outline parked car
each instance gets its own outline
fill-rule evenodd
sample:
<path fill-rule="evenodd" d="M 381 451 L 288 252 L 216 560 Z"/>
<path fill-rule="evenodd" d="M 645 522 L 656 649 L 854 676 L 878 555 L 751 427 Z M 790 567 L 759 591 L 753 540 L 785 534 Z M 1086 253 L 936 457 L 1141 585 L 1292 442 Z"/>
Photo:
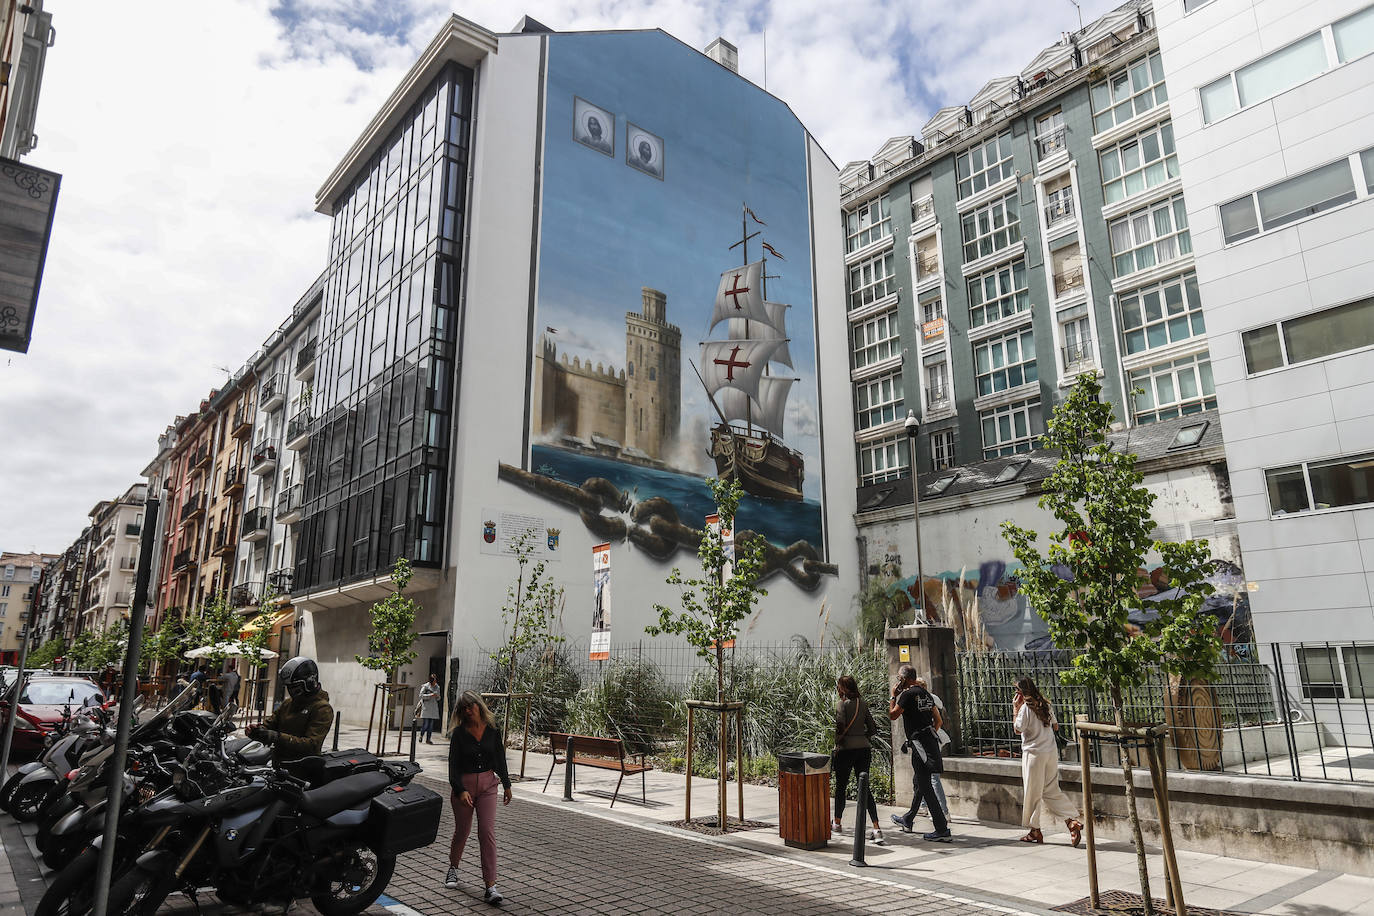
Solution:
<path fill-rule="evenodd" d="M 75 710 L 86 702 L 103 703 L 105 698 L 99 686 L 87 678 L 66 676 L 34 676 L 28 680 L 18 701 L 18 717 L 15 721 L 12 748 L 17 753 L 36 753 L 43 748 L 45 735 L 56 730 L 61 723 L 65 709 Z M 5 727 L 13 704 L 17 685 L 10 685 L 0 703 L 0 729 Z"/>

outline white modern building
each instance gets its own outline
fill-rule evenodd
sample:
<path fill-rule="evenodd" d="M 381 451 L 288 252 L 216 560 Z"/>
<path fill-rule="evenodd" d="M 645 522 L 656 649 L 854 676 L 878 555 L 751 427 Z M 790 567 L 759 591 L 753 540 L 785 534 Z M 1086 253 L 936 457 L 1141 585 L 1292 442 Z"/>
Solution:
<path fill-rule="evenodd" d="M 1188 194 L 1187 207 L 1238 524 L 1258 641 L 1333 642 L 1302 651 L 1304 695 L 1329 698 L 1374 696 L 1374 534 L 1374 141 L 1374 7 L 1366 0 L 1170 0 L 1154 6 L 1168 76 L 1175 137 Z"/>
<path fill-rule="evenodd" d="M 147 486 L 142 482 L 131 485 L 119 498 L 98 502 L 89 513 L 94 532 L 87 576 L 87 604 L 83 611 L 83 629 L 104 629 L 120 619 L 128 619 L 138 562 L 141 533 Z"/>

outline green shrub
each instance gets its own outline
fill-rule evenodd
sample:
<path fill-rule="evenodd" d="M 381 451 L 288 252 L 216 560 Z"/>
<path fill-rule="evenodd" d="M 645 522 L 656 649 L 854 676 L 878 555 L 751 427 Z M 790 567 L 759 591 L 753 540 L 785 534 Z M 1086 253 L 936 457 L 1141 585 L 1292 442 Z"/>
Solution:
<path fill-rule="evenodd" d="M 582 687 L 581 676 L 569 651 L 559 644 L 542 651 L 525 653 L 517 657 L 512 693 L 530 693 L 530 737 L 546 736 L 548 732 L 565 730 L 569 704 Z M 481 680 L 483 693 L 507 693 L 507 670 L 504 665 L 493 663 L 487 667 Z M 508 741 L 522 730 L 525 700 L 511 700 L 511 736 L 507 736 Z M 492 705 L 499 718 L 504 700 L 496 700 Z"/>
<path fill-rule="evenodd" d="M 566 725 L 569 731 L 580 734 L 621 738 L 628 753 L 656 753 L 665 740 L 670 740 L 682 731 L 683 720 L 680 714 L 680 698 L 654 663 L 636 659 L 618 659 L 607 666 L 599 679 L 583 687 L 572 700 L 567 711 Z"/>

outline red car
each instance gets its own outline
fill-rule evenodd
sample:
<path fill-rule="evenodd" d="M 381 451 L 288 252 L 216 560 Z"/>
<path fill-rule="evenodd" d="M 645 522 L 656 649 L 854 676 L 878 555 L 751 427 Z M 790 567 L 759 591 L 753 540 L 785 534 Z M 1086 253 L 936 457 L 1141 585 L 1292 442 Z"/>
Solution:
<path fill-rule="evenodd" d="M 37 753 L 43 749 L 45 735 L 54 731 L 60 726 L 66 707 L 74 712 L 90 697 L 98 703 L 104 702 L 104 695 L 96 684 L 84 677 L 41 676 L 31 678 L 19 699 L 18 717 L 15 722 L 11 748 L 17 753 Z M 0 702 L 0 728 L 5 727 L 16 691 L 12 686 Z"/>

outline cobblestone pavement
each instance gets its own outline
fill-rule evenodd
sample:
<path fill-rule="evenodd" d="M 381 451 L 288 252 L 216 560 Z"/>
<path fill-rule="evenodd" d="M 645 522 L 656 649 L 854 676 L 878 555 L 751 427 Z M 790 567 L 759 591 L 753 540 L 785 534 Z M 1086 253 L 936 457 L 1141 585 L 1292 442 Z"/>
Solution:
<path fill-rule="evenodd" d="M 608 818 L 600 800 L 565 805 L 518 793 L 511 806 L 498 811 L 499 888 L 507 897 L 500 909 L 512 913 L 685 914 L 749 913 L 768 914 L 948 914 L 974 916 L 1048 912 L 1032 904 L 944 888 L 918 887 L 876 875 L 879 869 L 841 871 L 829 866 L 814 866 L 783 856 L 686 834 L 671 828 L 624 824 Z M 402 857 L 387 894 L 426 916 L 458 912 L 490 912 L 494 909 L 483 902 L 476 836 L 471 837 L 460 868 L 461 886 L 450 891 L 442 886 L 453 823 L 451 810 L 446 810 L 437 842 L 429 848 Z M 437 790 L 446 791 L 446 785 L 429 782 Z"/>

